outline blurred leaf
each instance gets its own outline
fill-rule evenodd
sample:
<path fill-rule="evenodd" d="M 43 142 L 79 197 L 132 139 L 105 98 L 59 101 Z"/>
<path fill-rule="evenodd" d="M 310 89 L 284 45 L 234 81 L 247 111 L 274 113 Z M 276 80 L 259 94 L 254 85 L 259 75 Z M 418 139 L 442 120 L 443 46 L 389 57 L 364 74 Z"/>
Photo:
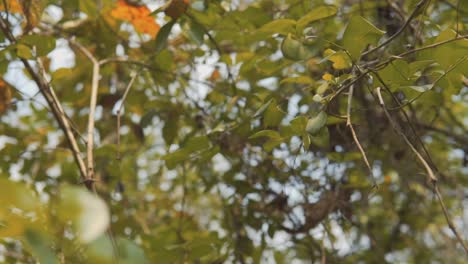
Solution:
<path fill-rule="evenodd" d="M 32 59 L 33 57 L 32 51 L 30 47 L 26 45 L 20 43 L 16 45 L 16 53 L 18 57 L 25 59 Z"/>
<path fill-rule="evenodd" d="M 306 131 L 307 122 L 307 118 L 304 116 L 299 116 L 290 121 L 293 132 L 297 135 L 302 135 L 302 133 Z"/>
<path fill-rule="evenodd" d="M 281 45 L 281 50 L 283 54 L 283 56 L 289 59 L 294 60 L 303 60 L 308 58 L 312 56 L 313 54 L 311 50 L 300 41 L 296 39 L 290 34 L 289 33 L 287 37 L 283 39 L 283 41 Z"/>
<path fill-rule="evenodd" d="M 167 45 L 167 40 L 173 27 L 175 23 L 175 20 L 173 20 L 169 22 L 162 27 L 156 37 L 154 45 L 155 45 L 155 53 L 158 53 L 162 51 Z"/>
<path fill-rule="evenodd" d="M 36 257 L 39 263 L 59 263 L 55 253 L 52 249 L 52 242 L 50 237 L 43 233 L 33 229 L 27 229 L 24 236 L 27 246 L 30 250 L 33 256 Z"/>
<path fill-rule="evenodd" d="M 19 40 L 19 44 L 20 43 L 27 45 L 31 47 L 35 47 L 36 55 L 39 56 L 44 56 L 48 54 L 50 52 L 55 49 L 56 43 L 56 42 L 55 38 L 51 36 L 41 35 L 28 35 L 23 37 Z"/>
<path fill-rule="evenodd" d="M 84 188 L 68 186 L 61 187 L 61 194 L 57 210 L 60 218 L 63 222 L 71 221 L 72 227 L 76 233 L 80 241 L 87 243 L 91 242 L 105 232 L 109 224 L 110 218 L 109 211 L 104 201 L 97 196 L 91 193 Z"/>

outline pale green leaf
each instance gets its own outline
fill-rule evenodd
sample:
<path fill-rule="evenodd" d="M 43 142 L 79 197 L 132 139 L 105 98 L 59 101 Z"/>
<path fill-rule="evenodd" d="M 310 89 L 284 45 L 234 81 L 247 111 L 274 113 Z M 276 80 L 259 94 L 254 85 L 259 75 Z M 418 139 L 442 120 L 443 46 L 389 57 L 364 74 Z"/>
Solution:
<path fill-rule="evenodd" d="M 314 134 L 316 133 L 326 124 L 327 120 L 327 115 L 324 111 L 320 111 L 315 117 L 311 118 L 307 121 L 306 131 L 310 133 L 310 134 Z"/>
<path fill-rule="evenodd" d="M 350 53 L 352 58 L 355 60 L 359 59 L 361 52 L 369 45 L 376 45 L 379 40 L 385 32 L 380 30 L 373 25 L 367 20 L 360 16 L 353 16 L 350 20 L 347 26 L 343 36 L 343 47 Z"/>

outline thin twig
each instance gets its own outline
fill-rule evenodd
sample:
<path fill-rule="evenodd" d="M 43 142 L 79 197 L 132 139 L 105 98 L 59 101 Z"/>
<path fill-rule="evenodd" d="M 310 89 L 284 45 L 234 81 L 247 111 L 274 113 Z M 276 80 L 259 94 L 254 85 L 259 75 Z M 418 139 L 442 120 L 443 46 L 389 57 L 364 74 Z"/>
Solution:
<path fill-rule="evenodd" d="M 383 100 L 383 98 L 380 91 L 382 89 L 378 86 L 376 90 L 379 101 L 379 103 L 383 109 L 386 116 L 394 130 L 399 134 L 417 157 L 423 165 L 426 171 L 431 182 L 437 182 L 437 179 L 433 172 L 432 168 L 430 167 L 426 161 L 419 152 L 409 140 L 399 127 L 398 125 L 393 119 L 387 109 Z"/>
<path fill-rule="evenodd" d="M 468 255 L 468 249 L 465 245 L 463 240 L 450 218 L 447 209 L 443 200 L 437 184 L 438 181 L 429 165 L 422 156 L 417 150 L 398 126 L 392 118 L 386 107 L 382 96 L 380 91 L 381 87 L 377 87 L 376 90 L 379 101 L 379 103 L 383 109 L 386 116 L 394 130 L 399 134 L 417 157 L 424 167 L 430 180 L 433 184 L 435 193 L 440 203 L 445 217 L 448 225 L 451 230 L 454 234 L 459 242 L 462 246 Z"/>
<path fill-rule="evenodd" d="M 463 240 L 452 221 L 449 215 L 448 211 L 444 202 L 441 194 L 437 184 L 435 182 L 434 187 L 434 191 L 437 197 L 442 209 L 447 222 L 449 227 L 456 237 L 458 241 L 459 241 L 466 253 L 468 254 L 468 249 Z"/>
<path fill-rule="evenodd" d="M 403 26 L 399 28 L 397 32 L 390 37 L 385 41 L 376 47 L 363 53 L 362 56 L 365 56 L 376 51 L 392 42 L 395 38 L 399 36 L 416 16 L 421 8 L 421 7 L 425 5 L 428 0 L 421 0 L 416 6 L 412 13 L 411 13 L 409 18 L 406 21 Z"/>
<path fill-rule="evenodd" d="M 425 50 L 438 47 L 439 46 L 443 45 L 456 41 L 466 39 L 468 39 L 468 35 L 464 35 L 460 36 L 443 41 L 435 43 L 422 47 L 410 50 L 402 53 L 398 55 L 391 56 L 388 60 L 383 62 L 376 65 L 374 69 L 378 69 L 384 66 L 397 59 L 400 59 L 408 55 Z"/>
<path fill-rule="evenodd" d="M 131 79 L 128 84 L 121 99 L 121 103 L 119 107 L 116 112 L 117 116 L 117 160 L 121 160 L 120 143 L 120 135 L 121 119 L 121 115 L 124 104 L 128 94 L 135 80 L 138 75 L 136 72 L 132 72 L 131 75 Z"/>
<path fill-rule="evenodd" d="M 378 185 L 376 181 L 371 167 L 366 154 L 357 136 L 351 121 L 352 100 L 354 91 L 354 84 L 350 85 L 348 95 L 347 115 L 346 124 L 350 129 L 352 134 L 353 139 L 362 155 L 364 162 L 366 166 L 369 171 L 371 179 L 373 182 L 373 187 L 379 188 L 378 187 Z"/>
<path fill-rule="evenodd" d="M 468 56 L 463 56 L 463 57 L 459 59 L 446 70 L 442 75 L 438 77 L 427 91 L 434 89 L 435 85 L 443 78 L 449 73 L 455 69 L 459 64 L 465 61 L 468 57 Z M 420 93 L 415 97 L 404 104 L 402 104 L 399 106 L 391 108 L 389 108 L 390 111 L 397 110 L 398 110 L 407 106 L 411 104 L 418 99 L 423 95 L 424 95 L 426 91 Z"/>

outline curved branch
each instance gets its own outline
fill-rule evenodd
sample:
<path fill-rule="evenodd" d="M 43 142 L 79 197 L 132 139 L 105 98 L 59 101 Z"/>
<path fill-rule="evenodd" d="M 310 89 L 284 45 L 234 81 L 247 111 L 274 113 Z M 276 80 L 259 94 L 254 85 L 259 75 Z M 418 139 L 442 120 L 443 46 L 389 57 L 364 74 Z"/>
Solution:
<path fill-rule="evenodd" d="M 93 66 L 90 101 L 87 132 L 87 172 L 86 176 L 85 185 L 89 188 L 95 190 L 94 180 L 94 157 L 93 153 L 94 149 L 94 137 L 95 117 L 95 113 L 97 102 L 97 98 L 99 85 L 100 65 L 98 60 L 84 47 L 76 41 L 70 40 L 70 43 L 76 47 L 92 62 Z"/>
<path fill-rule="evenodd" d="M 391 42 L 403 32 L 409 25 L 412 20 L 418 15 L 418 11 L 425 5 L 428 0 L 421 0 L 416 6 L 410 16 L 406 21 L 404 24 L 398 31 L 385 41 L 376 47 L 368 51 L 363 53 L 362 56 L 365 56 L 378 50 L 383 47 L 387 45 Z"/>

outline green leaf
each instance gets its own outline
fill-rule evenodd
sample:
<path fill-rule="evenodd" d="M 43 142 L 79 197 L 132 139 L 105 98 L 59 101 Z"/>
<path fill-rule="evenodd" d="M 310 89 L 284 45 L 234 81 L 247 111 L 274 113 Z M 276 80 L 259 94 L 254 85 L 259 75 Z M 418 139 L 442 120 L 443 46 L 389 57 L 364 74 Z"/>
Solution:
<path fill-rule="evenodd" d="M 431 57 L 436 61 L 445 69 L 449 68 L 456 63 L 459 59 L 468 54 L 468 40 L 464 39 L 452 42 L 436 47 L 433 51 L 426 51 L 433 56 Z M 458 35 L 451 29 L 447 29 L 442 31 L 436 39 L 435 43 L 446 41 L 454 38 Z M 468 75 L 468 67 L 464 68 L 465 67 L 459 65 L 460 66 L 453 70 Z M 468 61 L 464 61 L 465 66 L 468 64 Z"/>
<path fill-rule="evenodd" d="M 259 30 L 261 33 L 265 33 L 272 34 L 278 33 L 282 35 L 287 35 L 290 33 L 294 32 L 296 24 L 296 21 L 291 19 L 279 19 L 270 22 L 262 26 Z"/>
<path fill-rule="evenodd" d="M 80 10 L 91 17 L 95 17 L 98 15 L 98 11 L 97 2 L 93 0 L 80 0 L 79 3 Z"/>
<path fill-rule="evenodd" d="M 25 59 L 32 59 L 33 57 L 32 51 L 30 47 L 26 45 L 18 43 L 16 46 L 16 53 L 18 57 Z"/>
<path fill-rule="evenodd" d="M 140 125 L 142 128 L 146 128 L 147 126 L 151 125 L 151 123 L 154 117 L 157 116 L 157 111 L 153 109 L 151 109 L 143 115 L 140 121 Z"/>
<path fill-rule="evenodd" d="M 200 136 L 196 137 L 193 137 L 188 140 L 183 147 L 171 153 L 165 155 L 161 158 L 165 161 L 167 168 L 171 169 L 175 168 L 180 163 L 189 159 L 193 153 L 206 149 L 210 147 L 210 142 L 207 136 Z"/>
<path fill-rule="evenodd" d="M 269 106 L 273 101 L 273 99 L 270 99 L 259 108 L 254 115 L 254 117 L 257 117 L 263 113 Z"/>
<path fill-rule="evenodd" d="M 394 61 L 387 66 L 383 69 L 379 71 L 379 74 L 386 85 L 388 85 L 392 91 L 402 86 L 407 86 L 411 85 L 417 76 L 411 75 L 411 71 L 408 63 L 404 60 L 399 59 Z M 383 85 L 379 82 L 375 82 L 375 85 Z"/>
<path fill-rule="evenodd" d="M 299 116 L 290 121 L 292 131 L 297 135 L 301 135 L 306 131 L 307 119 L 305 116 Z"/>
<path fill-rule="evenodd" d="M 297 77 L 292 77 L 286 78 L 280 81 L 280 84 L 290 83 L 305 84 L 313 84 L 315 83 L 313 79 L 307 76 L 299 76 Z"/>
<path fill-rule="evenodd" d="M 48 54 L 50 52 L 55 49 L 56 43 L 55 38 L 52 36 L 40 35 L 27 35 L 20 39 L 19 43 L 21 43 L 27 45 L 31 47 L 35 47 L 36 51 L 36 56 L 44 56 Z"/>
<path fill-rule="evenodd" d="M 27 246 L 30 250 L 33 256 L 36 257 L 39 263 L 58 263 L 58 259 L 56 258 L 55 254 L 52 249 L 52 239 L 45 234 L 41 232 L 31 229 L 26 229 L 24 236 Z"/>
<path fill-rule="evenodd" d="M 337 13 L 337 9 L 335 6 L 329 5 L 322 5 L 324 6 L 320 6 L 316 7 L 297 21 L 297 28 L 300 33 L 308 24 L 309 24 L 315 21 L 332 16 L 333 16 Z"/>
<path fill-rule="evenodd" d="M 129 240 L 124 238 L 118 237 L 115 242 L 117 247 L 117 251 L 114 255 L 114 248 L 110 239 L 105 235 L 99 236 L 99 238 L 88 244 L 85 253 L 88 259 L 89 264 L 90 263 L 111 264 L 116 262 L 115 256 L 118 256 L 118 263 L 126 264 L 137 263 L 149 263 L 147 258 L 144 252 L 138 245 L 133 242 Z"/>
<path fill-rule="evenodd" d="M 263 123 L 264 127 L 274 127 L 280 124 L 285 114 L 280 110 L 278 105 L 274 102 L 269 105 L 264 114 Z"/>
<path fill-rule="evenodd" d="M 197 23 L 191 22 L 187 24 L 187 31 L 186 31 L 190 39 L 200 46 L 204 43 L 204 37 L 205 33 L 203 27 Z"/>
<path fill-rule="evenodd" d="M 262 130 L 249 137 L 249 139 L 253 139 L 261 137 L 266 137 L 272 139 L 276 139 L 281 138 L 279 132 L 272 130 Z"/>
<path fill-rule="evenodd" d="M 184 161 L 188 160 L 190 157 L 190 152 L 184 149 L 179 149 L 171 153 L 165 155 L 161 158 L 165 161 L 165 163 L 168 169 L 173 169 L 179 164 Z"/>
<path fill-rule="evenodd" d="M 102 235 L 87 245 L 85 253 L 87 257 L 89 262 L 92 263 L 111 264 L 115 262 L 114 255 L 114 249 L 111 241 L 107 235 Z"/>
<path fill-rule="evenodd" d="M 320 111 L 316 116 L 312 118 L 307 121 L 306 130 L 308 132 L 311 134 L 315 134 L 316 133 L 326 124 L 327 120 L 327 115 L 324 111 Z"/>
<path fill-rule="evenodd" d="M 105 203 L 102 199 L 83 188 L 68 186 L 61 187 L 61 194 L 57 209 L 59 218 L 65 223 L 66 222 L 71 221 L 72 227 L 81 242 L 88 243 L 99 237 L 100 235 L 104 233 L 108 226 L 110 221 L 110 216 L 109 211 Z"/>
<path fill-rule="evenodd" d="M 31 225 L 35 224 L 28 215 L 32 213 L 37 216 L 41 214 L 41 204 L 31 190 L 24 185 L 19 183 L 13 182 L 5 178 L 0 178 L 0 186 L 2 186 L 2 190 L 0 193 L 0 204 L 2 205 L 0 208 L 0 237 L 14 237 L 22 235 L 25 230 Z M 22 211 L 21 213 L 12 211 L 13 209 Z"/>
<path fill-rule="evenodd" d="M 172 20 L 166 24 L 160 29 L 155 40 L 155 52 L 158 53 L 164 49 L 167 45 L 167 40 L 174 25 L 176 21 L 177 20 Z"/>
<path fill-rule="evenodd" d="M 184 146 L 184 149 L 188 151 L 193 153 L 194 152 L 205 149 L 210 147 L 210 142 L 207 136 L 199 136 L 195 137 L 192 137 L 188 140 Z"/>
<path fill-rule="evenodd" d="M 263 147 L 265 151 L 269 152 L 273 150 L 276 147 L 283 143 L 284 143 L 287 138 L 276 138 L 278 139 L 273 139 L 269 140 L 263 144 Z"/>
<path fill-rule="evenodd" d="M 177 137 L 179 124 L 178 123 L 178 119 L 176 115 L 175 117 L 177 118 L 171 118 L 171 120 L 166 120 L 163 127 L 162 132 L 162 133 L 164 140 L 168 146 L 173 143 L 175 138 Z M 173 117 L 175 116 L 170 116 Z"/>
<path fill-rule="evenodd" d="M 119 253 L 119 259 L 118 263 L 125 264 L 129 264 L 140 263 L 142 264 L 149 263 L 148 260 L 145 255 L 144 251 L 136 244 L 134 242 L 124 238 L 118 238 L 117 241 L 117 245 Z"/>
<path fill-rule="evenodd" d="M 311 143 L 311 139 L 309 134 L 307 133 L 303 133 L 302 136 L 303 146 L 305 150 L 308 150 L 310 146 Z"/>
<path fill-rule="evenodd" d="M 311 144 L 325 149 L 329 148 L 330 142 L 330 138 L 329 131 L 327 126 L 323 126 L 322 128 L 318 130 L 319 131 L 312 136 L 311 137 Z"/>
<path fill-rule="evenodd" d="M 420 93 L 426 92 L 430 90 L 431 89 L 433 85 L 431 84 L 426 84 L 428 85 L 423 85 L 415 86 L 417 85 L 403 86 L 399 88 L 401 89 L 405 89 L 409 88 L 414 90 Z"/>
<path fill-rule="evenodd" d="M 379 40 L 385 32 L 380 30 L 373 25 L 367 20 L 360 16 L 355 16 L 351 17 L 350 21 L 347 26 L 343 36 L 343 46 L 351 55 L 354 60 L 358 60 L 362 51 L 370 44 L 375 46 Z"/>
<path fill-rule="evenodd" d="M 293 60 L 303 60 L 313 56 L 313 53 L 311 49 L 310 49 L 306 46 L 300 41 L 296 39 L 290 34 L 289 33 L 287 37 L 283 39 L 283 41 L 281 45 L 281 50 L 283 54 L 284 57 Z"/>

